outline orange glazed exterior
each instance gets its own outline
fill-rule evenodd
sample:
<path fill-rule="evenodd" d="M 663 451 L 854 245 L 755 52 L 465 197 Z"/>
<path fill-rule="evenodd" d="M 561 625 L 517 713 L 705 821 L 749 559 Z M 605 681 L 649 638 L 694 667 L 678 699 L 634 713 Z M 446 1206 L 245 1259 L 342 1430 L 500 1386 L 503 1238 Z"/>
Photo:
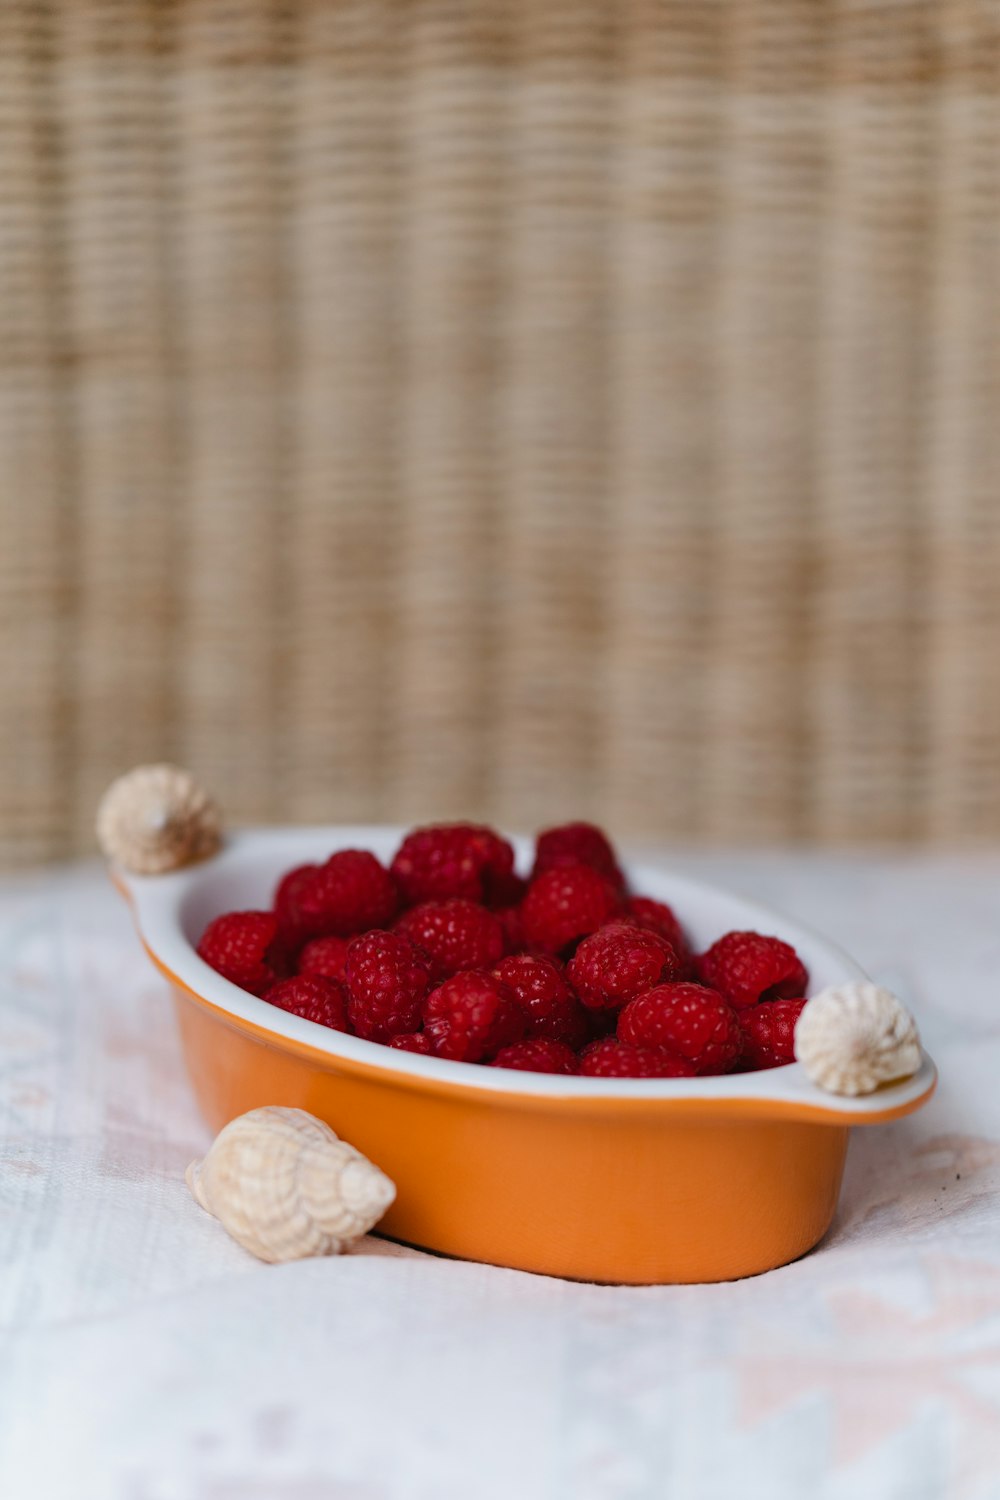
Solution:
<path fill-rule="evenodd" d="M 266 1104 L 298 1106 L 325 1120 L 394 1178 L 399 1195 L 379 1228 L 396 1239 L 464 1258 L 568 1278 L 634 1284 L 719 1281 L 760 1273 L 800 1256 L 824 1236 L 837 1205 L 849 1130 L 834 1108 L 828 1121 L 798 1118 L 798 1106 L 755 1100 L 692 1100 L 664 1101 L 575 1097 L 565 1099 L 486 1093 L 353 1063 L 269 1034 L 213 1006 L 174 979 L 175 1003 L 186 1060 L 200 1108 L 214 1130 L 250 1108 Z M 865 1117 L 874 1124 L 910 1111 L 910 1105 Z"/>
<path fill-rule="evenodd" d="M 760 1273 L 800 1256 L 821 1240 L 836 1210 L 850 1126 L 887 1122 L 920 1108 L 933 1092 L 937 1073 L 925 1053 L 918 1074 L 862 1099 L 836 1098 L 811 1085 L 799 1065 L 748 1075 L 675 1080 L 593 1079 L 506 1072 L 396 1052 L 292 1016 L 231 985 L 198 957 L 194 945 L 206 922 L 221 911 L 264 906 L 283 871 L 340 847 L 368 848 L 387 861 L 402 835 L 398 828 L 246 829 L 231 835 L 211 860 L 162 876 L 112 875 L 131 905 L 146 950 L 172 987 L 186 1062 L 201 1110 L 214 1130 L 251 1108 L 275 1104 L 301 1107 L 325 1120 L 394 1179 L 398 1194 L 379 1231 L 432 1251 L 534 1272 L 609 1283 L 713 1282 Z M 776 933 L 796 945 L 818 988 L 861 976 L 857 966 L 819 935 L 742 897 L 698 883 L 679 872 L 637 866 L 628 872 L 635 885 L 682 911 L 694 941 L 703 946 L 724 930 L 751 928 Z M 532 856 L 527 840 L 514 840 L 525 867 Z"/>

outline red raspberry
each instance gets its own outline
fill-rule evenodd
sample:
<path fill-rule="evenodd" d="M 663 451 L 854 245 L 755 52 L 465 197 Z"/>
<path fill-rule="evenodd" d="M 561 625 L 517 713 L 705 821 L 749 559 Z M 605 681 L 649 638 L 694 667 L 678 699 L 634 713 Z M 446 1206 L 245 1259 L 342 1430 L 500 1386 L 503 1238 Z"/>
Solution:
<path fill-rule="evenodd" d="M 806 1001 L 802 998 L 765 1002 L 740 1011 L 739 1019 L 744 1033 L 743 1063 L 749 1070 L 761 1070 L 785 1065 L 794 1062 L 794 1034 L 797 1021 Z"/>
<path fill-rule="evenodd" d="M 567 968 L 567 975 L 583 1004 L 592 1008 L 618 1008 L 658 983 L 671 981 L 680 977 L 681 965 L 673 945 L 657 933 L 629 925 L 609 924 L 581 942 Z"/>
<path fill-rule="evenodd" d="M 346 958 L 349 940 L 343 937 L 329 936 L 312 940 L 303 949 L 299 957 L 298 966 L 298 974 L 321 974 L 344 983 L 346 975 Z"/>
<path fill-rule="evenodd" d="M 672 909 L 664 903 L 645 897 L 631 897 L 625 902 L 621 920 L 633 920 L 638 927 L 658 933 L 669 941 L 681 959 L 686 960 L 689 953 L 689 946 L 682 927 Z"/>
<path fill-rule="evenodd" d="M 408 1033 L 399 1033 L 391 1038 L 388 1045 L 393 1048 L 423 1055 L 427 1055 L 431 1053 L 430 1039 L 422 1032 L 410 1032 Z"/>
<path fill-rule="evenodd" d="M 663 1047 L 635 1045 L 610 1037 L 591 1043 L 580 1055 L 579 1071 L 583 1076 L 624 1078 L 687 1077 L 694 1076 L 694 1069 L 690 1063 Z"/>
<path fill-rule="evenodd" d="M 492 1063 L 493 1067 L 556 1074 L 574 1074 L 578 1071 L 576 1054 L 570 1047 L 558 1041 L 545 1039 L 528 1039 L 503 1048 L 497 1055 Z"/>
<path fill-rule="evenodd" d="M 804 993 L 808 980 L 807 973 L 794 949 L 779 939 L 752 932 L 737 931 L 726 934 L 696 960 L 698 977 L 725 997 L 734 1008 L 741 1009 L 759 1002 L 798 997 Z"/>
<path fill-rule="evenodd" d="M 424 1008 L 425 1028 L 435 1055 L 460 1061 L 475 1062 L 489 1059 L 503 1048 L 523 1039 L 526 1024 L 524 1014 L 508 987 L 490 974 L 467 970 L 447 980 L 427 997 Z"/>
<path fill-rule="evenodd" d="M 287 960 L 278 936 L 278 926 L 275 914 L 259 911 L 243 911 L 224 914 L 213 920 L 205 930 L 197 947 L 199 956 L 221 975 L 250 993 L 261 996 L 287 972 Z"/>
<path fill-rule="evenodd" d="M 266 994 L 266 1001 L 284 1010 L 338 1031 L 348 1032 L 347 997 L 342 985 L 335 980 L 319 974 L 292 976 L 273 986 Z"/>
<path fill-rule="evenodd" d="M 336 935 L 346 937 L 375 928 L 381 928 L 391 921 L 398 907 L 398 895 L 391 875 L 369 851 L 349 850 L 335 852 L 326 863 L 294 885 L 290 903 L 297 925 L 309 937 Z"/>
<path fill-rule="evenodd" d="M 397 921 L 395 930 L 403 933 L 428 959 L 432 980 L 438 982 L 462 970 L 491 966 L 504 952 L 503 928 L 497 916 L 475 902 L 456 898 L 447 900 L 426 902 L 407 911 Z"/>
<path fill-rule="evenodd" d="M 502 895 L 508 889 L 514 858 L 512 846 L 488 828 L 471 824 L 433 825 L 417 829 L 406 836 L 392 863 L 391 869 L 406 904 L 457 897 L 479 902 L 492 899 L 494 889 Z"/>
<path fill-rule="evenodd" d="M 558 953 L 580 938 L 587 936 L 608 921 L 618 906 L 618 894 L 607 879 L 593 868 L 579 866 L 550 868 L 532 881 L 521 907 L 522 929 L 527 944 L 544 952 Z"/>
<path fill-rule="evenodd" d="M 387 1043 L 395 1034 L 419 1030 L 424 1002 L 430 979 L 427 961 L 402 934 L 376 930 L 357 937 L 349 944 L 346 968 L 349 1018 L 356 1034 L 368 1040 Z"/>
<path fill-rule="evenodd" d="M 665 1046 L 688 1060 L 699 1074 L 723 1073 L 733 1065 L 741 1054 L 743 1040 L 738 1019 L 723 997 L 715 991 L 693 983 L 682 982 L 657 986 L 631 1001 L 620 1014 L 617 1033 L 621 1040 L 643 1046 Z"/>
<path fill-rule="evenodd" d="M 566 1044 L 575 1050 L 582 1046 L 589 1034 L 587 1015 L 570 989 L 560 965 L 554 959 L 521 954 L 506 957 L 493 967 L 492 973 L 510 988 L 526 1016 L 528 1040 L 543 1039 Z"/>
<path fill-rule="evenodd" d="M 624 878 L 618 864 L 614 849 L 604 833 L 594 825 L 584 822 L 574 822 L 542 831 L 537 837 L 533 879 L 547 870 L 584 865 L 596 870 L 607 878 L 619 889 L 624 888 Z"/>
<path fill-rule="evenodd" d="M 280 939 L 289 951 L 295 952 L 310 935 L 306 924 L 299 910 L 298 903 L 299 894 L 309 883 L 311 878 L 320 868 L 314 864 L 306 864 L 294 868 L 285 874 L 279 883 L 275 893 L 274 906 Z"/>

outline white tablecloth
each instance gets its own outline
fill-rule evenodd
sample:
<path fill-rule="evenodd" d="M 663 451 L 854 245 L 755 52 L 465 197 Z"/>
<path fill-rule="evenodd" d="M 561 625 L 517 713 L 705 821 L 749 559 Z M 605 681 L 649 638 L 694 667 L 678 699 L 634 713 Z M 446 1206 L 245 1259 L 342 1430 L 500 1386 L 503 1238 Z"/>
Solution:
<path fill-rule="evenodd" d="M 623 1289 L 574 1284 L 427 1256 L 370 1237 L 345 1258 L 268 1268 L 247 1257 L 188 1197 L 182 1170 L 208 1140 L 189 1095 L 164 986 L 140 952 L 124 907 L 94 867 L 0 885 L 0 1489 L 3 1500 L 536 1500 L 802 1500 L 991 1500 L 1000 1484 L 1000 858 L 875 859 L 699 856 L 675 862 L 776 904 L 835 936 L 914 1007 L 943 1077 L 935 1102 L 913 1120 L 854 1133 L 840 1213 L 823 1246 L 797 1264 L 742 1283 L 703 1287 Z"/>

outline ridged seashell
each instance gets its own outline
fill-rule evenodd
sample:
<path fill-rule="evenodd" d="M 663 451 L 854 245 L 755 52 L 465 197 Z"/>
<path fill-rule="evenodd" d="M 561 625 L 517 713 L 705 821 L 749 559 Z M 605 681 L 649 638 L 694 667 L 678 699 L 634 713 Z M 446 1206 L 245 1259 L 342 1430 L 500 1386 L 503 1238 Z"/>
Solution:
<path fill-rule="evenodd" d="M 143 874 L 163 873 L 204 858 L 218 850 L 221 834 L 219 813 L 213 801 L 189 773 L 168 763 L 138 767 L 115 780 L 103 795 L 98 809 L 96 826 L 98 842 L 107 858 L 130 871 Z"/>
<path fill-rule="evenodd" d="M 799 1016 L 795 1031 L 795 1054 L 811 1081 L 830 1092 L 851 1096 L 871 1093 L 882 1084 L 912 1076 L 920 1067 L 921 1053 L 915 1020 L 893 993 L 870 982 L 852 982 L 828 988 L 809 1000 Z"/>
<path fill-rule="evenodd" d="M 204 1159 L 187 1167 L 186 1181 L 198 1203 L 216 1218 L 239 1244 L 263 1261 L 274 1263 L 340 1253 L 350 1242 L 370 1231 L 393 1201 L 396 1190 L 391 1180 L 354 1148 L 339 1138 L 329 1126 L 302 1110 L 277 1106 L 254 1109 L 232 1121 L 220 1132 Z"/>

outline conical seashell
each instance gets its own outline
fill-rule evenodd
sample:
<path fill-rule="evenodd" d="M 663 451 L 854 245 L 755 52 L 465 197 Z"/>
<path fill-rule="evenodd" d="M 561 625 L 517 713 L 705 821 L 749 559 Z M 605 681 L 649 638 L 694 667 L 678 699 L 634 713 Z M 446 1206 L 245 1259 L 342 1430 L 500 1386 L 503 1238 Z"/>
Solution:
<path fill-rule="evenodd" d="M 106 858 L 135 873 L 148 874 L 163 873 L 214 854 L 220 843 L 220 817 L 212 800 L 188 772 L 168 764 L 137 767 L 114 781 L 102 797 L 97 814 L 97 838 Z"/>
<path fill-rule="evenodd" d="M 855 1096 L 873 1092 L 879 1085 L 911 1076 L 922 1064 L 919 1037 L 914 1019 L 893 993 L 870 982 L 854 982 L 830 987 L 808 1001 L 797 1021 L 794 1040 L 795 1054 L 811 1081 L 836 1094 Z"/>
<path fill-rule="evenodd" d="M 203 1161 L 190 1164 L 185 1178 L 198 1203 L 216 1218 L 239 1244 L 263 1261 L 276 1262 L 336 1254 L 372 1228 L 393 1201 L 396 1189 L 391 1180 L 353 1147 L 338 1138 L 330 1127 L 301 1109 L 264 1106 L 240 1116 L 222 1129 Z"/>

